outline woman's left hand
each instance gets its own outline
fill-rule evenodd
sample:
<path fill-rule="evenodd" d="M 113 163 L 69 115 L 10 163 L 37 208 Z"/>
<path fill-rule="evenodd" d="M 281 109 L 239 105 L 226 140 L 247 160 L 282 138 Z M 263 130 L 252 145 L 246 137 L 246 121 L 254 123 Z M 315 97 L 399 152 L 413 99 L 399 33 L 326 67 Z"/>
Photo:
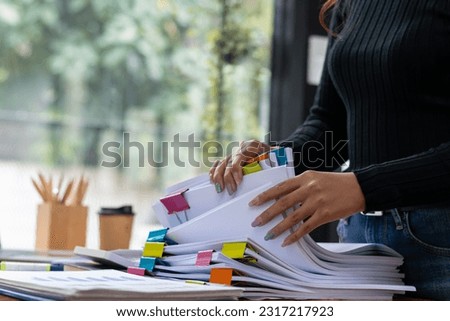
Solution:
<path fill-rule="evenodd" d="M 260 226 L 265 224 L 288 209 L 297 205 L 301 205 L 276 226 L 267 233 L 265 240 L 273 239 L 288 229 L 293 227 L 305 219 L 303 224 L 299 225 L 293 233 L 283 241 L 283 247 L 293 243 L 316 228 L 326 223 L 340 219 L 365 209 L 365 199 L 358 182 L 354 173 L 334 173 L 311 171 L 306 171 L 300 175 L 285 181 L 271 188 L 255 197 L 248 205 L 253 206 L 260 205 L 271 200 L 276 200 L 276 202 L 256 218 L 252 224 L 253 227 Z"/>

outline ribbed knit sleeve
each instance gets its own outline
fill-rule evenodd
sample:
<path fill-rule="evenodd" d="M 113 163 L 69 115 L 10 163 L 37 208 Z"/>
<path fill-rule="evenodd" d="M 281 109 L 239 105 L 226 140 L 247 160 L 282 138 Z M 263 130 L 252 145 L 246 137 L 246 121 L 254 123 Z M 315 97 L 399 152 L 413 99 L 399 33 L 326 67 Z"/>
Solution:
<path fill-rule="evenodd" d="M 366 200 L 366 210 L 383 210 L 398 207 L 424 207 L 450 205 L 450 0 L 339 0 L 340 10 L 345 9 L 343 27 L 331 41 L 322 78 L 314 104 L 306 121 L 291 137 L 297 150 L 302 150 L 309 140 L 324 141 L 326 131 L 333 131 L 334 141 L 348 139 L 349 170 L 355 173 Z M 304 170 L 309 165 L 303 156 L 300 170 Z M 319 170 L 329 170 L 320 166 Z"/>
<path fill-rule="evenodd" d="M 343 40 L 334 47 L 331 60 L 333 79 L 343 99 L 349 114 L 349 143 L 351 168 L 355 173 L 366 199 L 366 210 L 381 210 L 398 207 L 420 207 L 450 203 L 450 0 L 368 1 L 350 1 L 349 18 L 340 36 Z"/>
<path fill-rule="evenodd" d="M 424 153 L 385 163 L 373 165 L 354 171 L 360 185 L 366 200 L 366 211 L 379 210 L 401 207 L 420 207 L 433 205 L 438 206 L 442 204 L 448 205 L 448 201 L 450 198 L 450 143 L 443 144 Z"/>
<path fill-rule="evenodd" d="M 295 169 L 296 175 L 308 169 L 327 171 L 334 170 L 344 163 L 348 158 L 347 141 L 347 131 L 346 112 L 345 107 L 337 92 L 333 82 L 330 76 L 328 65 L 329 61 L 329 55 L 327 54 L 321 78 L 320 84 L 316 92 L 313 105 L 305 122 L 300 126 L 286 139 L 279 143 L 280 146 L 288 146 L 293 147 L 295 160 Z M 338 15 L 334 13 L 331 24 L 331 28 L 342 22 Z M 330 36 L 329 39 L 327 52 L 332 48 L 336 40 L 335 37 Z"/>

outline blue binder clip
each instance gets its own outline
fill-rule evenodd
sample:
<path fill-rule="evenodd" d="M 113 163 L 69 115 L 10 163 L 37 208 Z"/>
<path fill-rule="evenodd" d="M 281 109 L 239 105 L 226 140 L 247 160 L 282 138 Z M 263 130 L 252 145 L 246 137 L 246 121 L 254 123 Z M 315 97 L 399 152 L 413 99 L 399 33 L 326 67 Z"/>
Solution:
<path fill-rule="evenodd" d="M 284 147 L 279 147 L 281 148 L 275 149 L 270 153 L 274 153 L 277 159 L 278 165 L 279 166 L 283 166 L 287 164 L 288 162 L 287 155 Z"/>
<path fill-rule="evenodd" d="M 168 245 L 173 245 L 177 244 L 177 243 L 166 236 L 168 229 L 169 228 L 163 228 L 165 229 L 161 229 L 152 231 L 149 232 L 146 242 L 164 242 Z"/>
<path fill-rule="evenodd" d="M 156 261 L 156 258 L 150 257 L 141 257 L 139 265 L 139 268 L 142 268 L 146 270 L 151 272 L 154 269 Z"/>

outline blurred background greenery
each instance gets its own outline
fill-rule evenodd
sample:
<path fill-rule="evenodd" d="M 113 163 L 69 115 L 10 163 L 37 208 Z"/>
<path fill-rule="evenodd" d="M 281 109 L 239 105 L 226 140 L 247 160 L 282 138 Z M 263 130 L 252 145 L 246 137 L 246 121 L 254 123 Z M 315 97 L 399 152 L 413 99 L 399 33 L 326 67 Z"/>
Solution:
<path fill-rule="evenodd" d="M 190 166 L 185 155 L 186 167 L 175 166 L 172 152 L 164 153 L 161 142 L 172 142 L 177 133 L 183 141 L 192 133 L 201 144 L 213 140 L 224 144 L 250 138 L 262 139 L 267 130 L 269 97 L 270 63 L 274 0 L 0 0 L 0 196 L 0 238 L 5 248 L 33 248 L 36 209 L 39 199 L 32 188 L 30 177 L 40 172 L 70 178 L 84 173 L 91 181 L 86 202 L 89 207 L 88 246 L 97 246 L 97 210 L 102 206 L 133 205 L 137 214 L 133 244 L 140 245 L 154 221 L 150 206 L 167 185 L 206 170 L 207 166 Z M 137 149 L 133 150 L 129 167 L 104 168 L 100 166 L 105 157 L 101 148 L 107 141 L 123 142 L 123 133 L 129 133 L 132 141 L 142 143 L 154 160 L 168 159 L 168 167 L 152 162 L 139 166 Z M 201 149 L 197 149 L 196 160 L 202 161 Z M 147 149 L 149 141 L 153 143 L 153 151 Z"/>

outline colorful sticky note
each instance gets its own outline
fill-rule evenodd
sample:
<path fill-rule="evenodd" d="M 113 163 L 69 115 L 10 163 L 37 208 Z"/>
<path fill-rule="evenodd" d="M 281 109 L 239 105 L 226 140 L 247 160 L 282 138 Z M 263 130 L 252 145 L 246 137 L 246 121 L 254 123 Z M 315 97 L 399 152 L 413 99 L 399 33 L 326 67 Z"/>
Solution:
<path fill-rule="evenodd" d="M 257 162 L 253 162 L 253 163 L 246 165 L 242 168 L 244 175 L 248 175 L 249 174 L 258 172 L 262 170 L 262 169 L 261 165 Z"/>
<path fill-rule="evenodd" d="M 164 242 L 164 240 L 168 230 L 168 228 L 158 230 L 150 231 L 147 238 L 147 242 Z"/>
<path fill-rule="evenodd" d="M 244 257 L 244 253 L 247 246 L 247 242 L 231 242 L 229 243 L 224 243 L 221 251 L 222 253 L 230 258 L 235 259 L 242 258 Z"/>
<path fill-rule="evenodd" d="M 278 165 L 281 166 L 285 165 L 288 163 L 286 151 L 284 147 L 280 147 L 279 149 L 275 149 L 272 151 L 270 152 L 276 155 Z"/>
<path fill-rule="evenodd" d="M 146 242 L 143 250 L 143 254 L 141 254 L 145 257 L 162 257 L 163 255 L 165 243 L 163 242 Z"/>
<path fill-rule="evenodd" d="M 206 250 L 202 251 L 198 251 L 196 261 L 195 265 L 198 266 L 207 266 L 210 264 L 212 257 L 213 250 Z"/>
<path fill-rule="evenodd" d="M 156 259 L 151 257 L 141 257 L 139 265 L 139 267 L 149 271 L 153 271 L 155 265 Z"/>
<path fill-rule="evenodd" d="M 133 274 L 135 275 L 144 276 L 145 274 L 145 270 L 144 268 L 134 267 L 128 267 L 127 269 L 127 273 Z"/>
<path fill-rule="evenodd" d="M 183 193 L 187 191 L 187 189 L 180 192 L 174 193 L 170 195 L 164 197 L 160 199 L 161 203 L 165 206 L 168 211 L 168 214 L 171 214 L 179 212 L 184 211 L 190 208 L 190 207 L 185 198 L 183 194 Z"/>
<path fill-rule="evenodd" d="M 214 268 L 212 269 L 211 269 L 209 282 L 214 283 L 227 285 L 231 285 L 233 270 L 234 269 L 228 268 Z"/>

